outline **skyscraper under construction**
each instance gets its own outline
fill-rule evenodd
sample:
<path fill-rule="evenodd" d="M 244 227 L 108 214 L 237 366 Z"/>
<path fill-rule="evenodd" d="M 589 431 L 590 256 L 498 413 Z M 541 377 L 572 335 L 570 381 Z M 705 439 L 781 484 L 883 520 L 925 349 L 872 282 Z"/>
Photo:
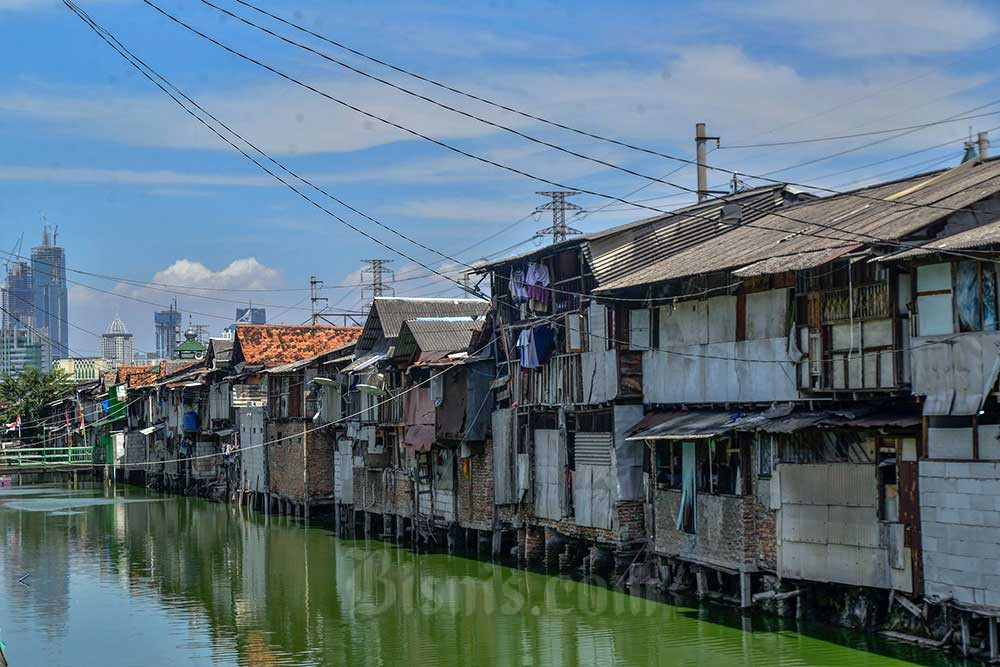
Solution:
<path fill-rule="evenodd" d="M 31 249 L 31 277 L 34 306 L 34 326 L 39 329 L 44 329 L 49 342 L 49 348 L 47 358 L 44 363 L 44 370 L 48 370 L 51 360 L 69 356 L 68 343 L 68 303 L 65 258 L 65 250 L 57 245 L 58 227 L 51 231 L 51 238 L 49 228 L 46 224 L 43 228 L 42 244 Z"/>

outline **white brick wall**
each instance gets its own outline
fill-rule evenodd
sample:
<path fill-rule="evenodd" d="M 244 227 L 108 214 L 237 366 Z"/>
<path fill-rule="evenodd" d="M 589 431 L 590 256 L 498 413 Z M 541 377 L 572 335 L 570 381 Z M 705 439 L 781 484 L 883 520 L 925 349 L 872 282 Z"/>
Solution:
<path fill-rule="evenodd" d="M 960 602 L 1000 607 L 1000 462 L 954 462 L 920 461 L 919 468 L 925 591 L 928 596 L 951 597 Z"/>

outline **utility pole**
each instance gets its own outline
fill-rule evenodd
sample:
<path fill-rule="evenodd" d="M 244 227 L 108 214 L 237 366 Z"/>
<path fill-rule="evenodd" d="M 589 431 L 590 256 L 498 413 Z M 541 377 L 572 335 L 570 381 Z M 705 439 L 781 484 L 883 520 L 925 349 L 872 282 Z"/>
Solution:
<path fill-rule="evenodd" d="M 717 148 L 720 138 L 716 136 L 706 136 L 706 123 L 697 123 L 695 140 L 696 144 L 697 180 L 697 194 L 698 202 L 700 203 L 707 199 L 710 193 L 707 182 L 707 154 L 706 145 L 708 141 L 715 141 Z"/>
<path fill-rule="evenodd" d="M 317 279 L 313 274 L 310 278 L 310 291 L 311 313 L 311 318 L 312 326 L 317 326 L 322 310 L 324 310 L 329 299 L 318 296 L 318 291 L 323 285 L 323 281 Z M 317 311 L 317 303 L 323 301 L 323 308 Z"/>
<path fill-rule="evenodd" d="M 388 293 L 394 294 L 394 289 L 390 286 L 386 284 L 385 277 L 387 273 L 391 280 L 395 274 L 390 270 L 386 268 L 387 264 L 393 261 L 389 259 L 367 259 L 362 261 L 369 266 L 362 270 L 362 297 L 363 301 L 366 291 L 371 294 L 372 299 L 383 296 Z M 365 281 L 365 276 L 370 276 L 370 282 Z"/>
<path fill-rule="evenodd" d="M 552 211 L 552 226 L 538 231 L 536 235 L 551 234 L 553 244 L 566 240 L 568 235 L 582 234 L 582 232 L 566 225 L 565 216 L 566 210 L 583 211 L 582 207 L 566 201 L 566 198 L 580 193 L 576 191 L 543 191 L 536 194 L 552 198 L 551 201 L 537 207 L 534 213 L 540 213 L 546 211 Z"/>

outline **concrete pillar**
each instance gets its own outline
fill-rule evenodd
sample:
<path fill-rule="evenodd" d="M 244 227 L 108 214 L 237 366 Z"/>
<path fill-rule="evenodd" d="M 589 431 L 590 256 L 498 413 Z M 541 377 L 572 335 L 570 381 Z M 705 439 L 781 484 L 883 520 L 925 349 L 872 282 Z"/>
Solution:
<path fill-rule="evenodd" d="M 752 583 L 751 574 L 748 572 L 743 572 L 739 573 L 740 581 L 741 607 L 748 608 L 752 606 Z"/>
<path fill-rule="evenodd" d="M 960 618 L 961 640 L 961 651 L 963 656 L 968 656 L 969 652 L 969 644 L 970 642 L 968 616 L 963 612 L 958 612 L 961 614 Z"/>
<path fill-rule="evenodd" d="M 991 660 L 996 660 L 1000 651 L 1000 646 L 998 646 L 997 621 L 997 617 L 988 617 L 988 637 L 989 653 Z"/>
<path fill-rule="evenodd" d="M 308 522 L 310 518 L 310 507 L 308 501 L 306 501 L 303 506 L 303 513 L 305 521 Z"/>
<path fill-rule="evenodd" d="M 372 536 L 372 513 L 368 512 L 364 512 L 364 536 L 366 540 L 370 540 Z"/>

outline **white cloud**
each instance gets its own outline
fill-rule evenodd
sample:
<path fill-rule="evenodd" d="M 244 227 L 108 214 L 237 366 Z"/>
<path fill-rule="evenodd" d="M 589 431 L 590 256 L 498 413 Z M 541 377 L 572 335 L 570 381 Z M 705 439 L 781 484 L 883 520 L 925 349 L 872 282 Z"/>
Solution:
<path fill-rule="evenodd" d="M 959 51 L 978 44 L 997 31 L 998 25 L 994 15 L 969 3 L 951 0 L 842 0 L 835 2 L 824 0 L 801 0 L 793 6 L 779 0 L 741 4 L 738 12 L 795 26 L 789 36 L 807 46 L 827 51 L 837 56 L 860 57 L 887 55 L 915 55 Z"/>
<path fill-rule="evenodd" d="M 786 63 L 755 59 L 736 47 L 708 45 L 678 49 L 661 69 L 596 68 L 495 72 L 476 81 L 454 81 L 457 85 L 580 128 L 689 156 L 694 122 L 708 121 L 711 132 L 723 136 L 723 145 L 750 141 L 774 128 L 794 128 L 765 138 L 793 138 L 923 122 L 940 118 L 983 104 L 984 98 L 970 92 L 992 78 L 979 72 L 952 74 L 939 68 L 877 63 L 865 69 L 833 74 L 805 73 Z M 292 86 L 259 85 L 205 96 L 209 109 L 273 153 L 319 153 L 357 150 L 407 138 Z M 68 95 L 55 88 L 38 87 L 0 93 L 0 112 L 29 115 L 74 132 L 108 140 L 145 146 L 228 149 L 165 100 L 150 95 L 126 94 L 117 89 Z M 476 139 L 473 152 L 569 185 L 608 168 L 529 143 L 371 84 L 344 79 L 327 82 L 343 97 L 448 141 Z M 302 170 L 315 182 L 391 181 L 427 184 L 516 181 L 532 188 L 528 179 L 447 151 L 434 149 L 417 157 L 357 169 L 343 161 L 337 170 Z M 266 185 L 266 175 L 233 176 L 162 171 L 139 172 L 67 168 L 52 171 L 53 178 L 168 184 Z M 530 132 L 597 157 L 634 166 L 642 159 L 645 172 L 666 173 L 671 163 L 533 124 Z M 772 150 L 765 160 L 742 162 L 745 153 L 719 153 L 712 160 L 732 160 L 731 167 L 747 174 L 837 150 L 845 144 L 813 144 L 789 150 Z M 881 155 L 922 147 L 952 137 L 961 124 L 916 133 L 871 150 Z M 47 172 L 33 167 L 0 167 L 0 178 L 43 178 Z M 523 129 L 525 118 L 487 109 L 482 113 Z"/>
<path fill-rule="evenodd" d="M 260 263 L 254 256 L 235 260 L 220 271 L 213 271 L 200 262 L 184 259 L 177 260 L 171 265 L 155 274 L 152 281 L 160 284 L 227 289 L 265 289 L 281 287 L 281 272 Z"/>
<path fill-rule="evenodd" d="M 112 319 L 118 314 L 134 335 L 136 351 L 151 351 L 155 349 L 153 330 L 153 312 L 168 306 L 175 295 L 186 326 L 189 311 L 194 322 L 209 324 L 211 335 L 218 335 L 234 318 L 236 306 L 252 302 L 279 306 L 268 310 L 269 318 L 280 314 L 282 303 L 293 304 L 302 296 L 298 293 L 255 293 L 185 290 L 184 287 L 209 287 L 215 289 L 263 289 L 280 288 L 283 284 L 281 272 L 260 262 L 254 256 L 235 260 L 221 270 L 214 270 L 195 260 L 181 259 L 154 274 L 148 281 L 161 284 L 154 286 L 141 286 L 131 283 L 103 283 L 90 279 L 80 280 L 91 284 L 103 292 L 78 284 L 71 285 L 68 291 L 69 319 L 72 323 L 97 334 L 103 333 Z M 72 327 L 70 344 L 74 351 L 82 353 L 97 353 L 100 348 L 99 338 Z M 287 317 L 289 321 L 301 321 L 300 310 L 291 310 Z"/>

